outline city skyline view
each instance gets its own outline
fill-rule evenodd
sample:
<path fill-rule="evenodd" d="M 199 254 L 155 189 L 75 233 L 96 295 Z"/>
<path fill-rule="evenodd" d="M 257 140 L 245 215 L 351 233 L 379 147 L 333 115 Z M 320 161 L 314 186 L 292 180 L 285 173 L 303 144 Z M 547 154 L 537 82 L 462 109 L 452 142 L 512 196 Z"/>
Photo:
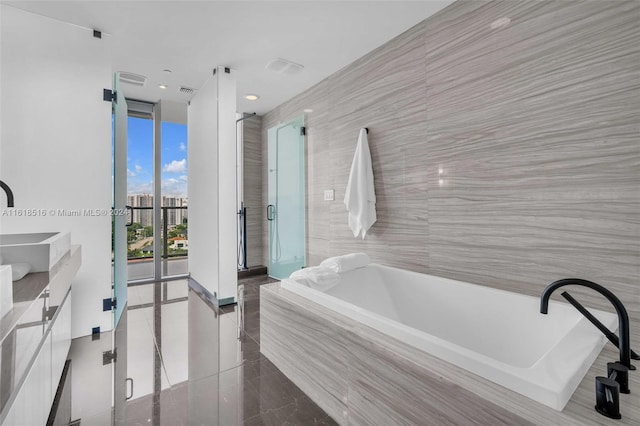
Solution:
<path fill-rule="evenodd" d="M 128 121 L 127 185 L 127 195 L 153 194 L 153 121 L 149 119 L 138 118 L 129 116 Z M 162 164 L 161 180 L 162 196 L 187 198 L 187 126 L 182 124 L 162 122 L 161 128 L 162 136 L 161 165 Z"/>
<path fill-rule="evenodd" d="M 153 211 L 139 208 L 144 208 L 153 207 L 153 195 L 149 194 L 129 194 L 127 197 L 127 205 L 133 208 L 132 215 L 132 222 L 141 224 L 143 226 L 151 226 L 153 223 Z M 188 199 L 185 197 L 163 196 L 161 198 L 161 206 L 170 208 L 166 211 L 167 225 L 172 226 L 184 223 L 187 217 L 187 210 L 182 208 L 188 207 Z"/>

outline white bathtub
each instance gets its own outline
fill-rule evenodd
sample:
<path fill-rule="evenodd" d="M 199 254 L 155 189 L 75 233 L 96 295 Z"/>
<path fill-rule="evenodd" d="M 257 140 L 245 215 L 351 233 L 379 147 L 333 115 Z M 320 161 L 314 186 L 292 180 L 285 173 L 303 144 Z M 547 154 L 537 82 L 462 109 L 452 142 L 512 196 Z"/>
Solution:
<path fill-rule="evenodd" d="M 429 275 L 416 273 L 375 264 L 341 274 L 341 283 L 323 293 L 290 280 L 282 280 L 282 287 L 410 345 L 557 410 L 562 410 L 606 342 L 605 337 L 587 320 L 569 304 L 551 301 L 548 315 L 539 314 L 539 298 Z M 617 328 L 617 315 L 590 309 L 593 314 L 613 331 Z"/>

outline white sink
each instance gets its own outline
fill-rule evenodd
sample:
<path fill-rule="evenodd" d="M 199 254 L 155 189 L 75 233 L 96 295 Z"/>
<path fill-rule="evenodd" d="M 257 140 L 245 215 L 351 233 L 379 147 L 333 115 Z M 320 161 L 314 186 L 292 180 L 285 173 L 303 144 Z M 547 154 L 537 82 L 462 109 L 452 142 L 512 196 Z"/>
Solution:
<path fill-rule="evenodd" d="M 31 267 L 30 272 L 45 272 L 50 270 L 70 249 L 70 234 L 67 232 L 64 233 L 58 232 L 42 233 L 6 234 L 0 234 L 0 254 L 4 264 L 28 263 Z"/>
<path fill-rule="evenodd" d="M 13 307 L 13 293 L 12 270 L 11 265 L 0 265 L 0 319 L 4 317 Z"/>

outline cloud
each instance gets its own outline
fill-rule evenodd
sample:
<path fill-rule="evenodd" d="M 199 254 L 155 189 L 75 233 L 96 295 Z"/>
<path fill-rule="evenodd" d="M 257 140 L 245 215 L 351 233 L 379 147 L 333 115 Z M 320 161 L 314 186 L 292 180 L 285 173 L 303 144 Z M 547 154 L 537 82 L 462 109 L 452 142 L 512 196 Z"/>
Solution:
<path fill-rule="evenodd" d="M 188 181 L 188 177 L 187 175 L 183 175 L 179 177 L 180 180 L 186 182 Z"/>
<path fill-rule="evenodd" d="M 185 180 L 179 179 L 170 178 L 168 179 L 163 179 L 161 187 L 162 187 L 162 195 L 185 197 L 187 193 L 187 184 Z"/>
<path fill-rule="evenodd" d="M 128 185 L 128 191 L 127 191 L 129 195 L 142 194 L 152 194 L 153 192 L 153 183 L 151 182 L 141 182 L 139 183 L 135 183 Z"/>
<path fill-rule="evenodd" d="M 186 159 L 183 158 L 182 160 L 178 161 L 179 160 L 174 160 L 170 163 L 164 165 L 163 170 L 164 172 L 177 173 L 184 173 L 186 170 Z"/>
<path fill-rule="evenodd" d="M 133 169 L 134 170 L 127 168 L 127 176 L 130 177 L 139 177 L 141 176 L 141 172 L 144 170 L 142 166 L 138 164 L 136 164 Z"/>
<path fill-rule="evenodd" d="M 181 142 L 179 146 L 179 150 L 182 151 L 186 151 L 186 144 L 183 142 Z"/>

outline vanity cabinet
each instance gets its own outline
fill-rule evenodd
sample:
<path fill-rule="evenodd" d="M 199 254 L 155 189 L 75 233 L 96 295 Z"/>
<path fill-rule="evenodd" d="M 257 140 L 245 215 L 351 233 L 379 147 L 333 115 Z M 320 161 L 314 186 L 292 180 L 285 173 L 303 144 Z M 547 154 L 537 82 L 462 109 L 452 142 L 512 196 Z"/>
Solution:
<path fill-rule="evenodd" d="M 46 425 L 62 374 L 71 343 L 71 282 L 80 265 L 80 250 L 77 246 L 62 261 L 58 268 L 47 273 L 30 274 L 21 280 L 14 283 L 14 307 L 12 312 L 1 320 L 0 327 L 2 340 L 0 346 L 0 422 L 2 426 Z"/>
<path fill-rule="evenodd" d="M 45 425 L 49 414 L 49 408 L 53 399 L 52 385 L 51 344 L 51 335 L 50 333 L 44 338 L 42 346 L 26 376 L 25 380 L 18 392 L 2 425 L 10 426 L 29 425 Z"/>
<path fill-rule="evenodd" d="M 52 381 L 54 385 L 53 391 L 54 395 L 67 358 L 71 343 L 71 294 L 69 294 L 63 305 L 60 306 L 58 314 L 51 328 L 51 351 L 52 367 L 51 371 Z"/>

